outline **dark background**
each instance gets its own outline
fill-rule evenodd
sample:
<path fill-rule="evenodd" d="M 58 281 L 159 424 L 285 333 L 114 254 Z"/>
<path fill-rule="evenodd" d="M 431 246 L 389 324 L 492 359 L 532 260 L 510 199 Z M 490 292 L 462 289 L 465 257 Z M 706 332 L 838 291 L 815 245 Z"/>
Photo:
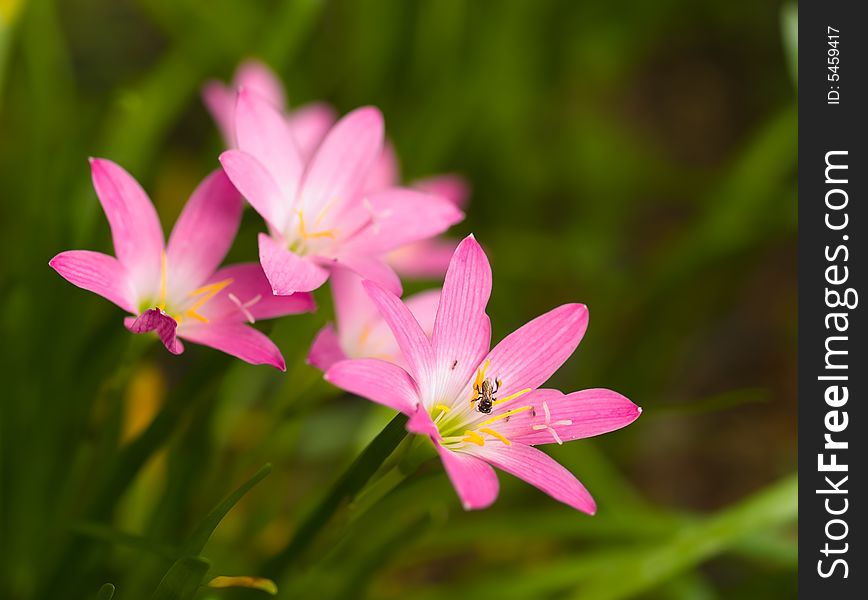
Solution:
<path fill-rule="evenodd" d="M 225 518 L 204 551 L 215 575 L 258 574 L 337 475 L 390 417 L 367 403 L 342 396 L 302 362 L 313 334 L 330 316 L 328 293 L 318 292 L 321 312 L 265 325 L 288 359 L 288 374 L 242 364 L 193 345 L 179 358 L 153 348 L 135 366 L 127 386 L 123 358 L 131 343 L 119 309 L 62 281 L 46 264 L 55 253 L 72 247 L 110 251 L 108 230 L 89 182 L 88 155 L 115 159 L 144 184 L 168 227 L 197 182 L 216 166 L 221 141 L 197 94 L 206 78 L 229 78 L 240 59 L 260 56 L 282 76 L 293 106 L 319 98 L 344 111 L 365 103 L 381 107 L 407 179 L 448 171 L 465 174 L 473 189 L 467 217 L 450 235 L 477 234 L 493 264 L 494 288 L 490 309 L 496 339 L 560 302 L 579 301 L 590 306 L 590 328 L 579 350 L 551 382 L 562 390 L 610 386 L 646 409 L 641 419 L 622 432 L 550 449 L 593 492 L 601 509 L 594 518 L 576 513 L 504 474 L 497 505 L 482 513 L 464 513 L 440 467 L 427 468 L 305 558 L 312 567 L 277 580 L 286 597 L 413 597 L 759 599 L 795 597 L 796 285 L 796 152 L 795 11 L 776 2 L 375 1 L 84 0 L 0 2 L 0 208 L 2 383 L 0 443 L 0 579 L 4 597 L 94 597 L 104 581 L 118 585 L 117 598 L 147 597 L 168 568 L 175 548 L 214 504 L 267 460 L 275 470 Z M 249 210 L 230 258 L 252 260 L 261 220 Z M 157 413 L 163 416 L 156 433 L 125 453 Z M 201 598 L 255 597 L 262 592 L 203 591 Z M 437 283 L 407 283 L 411 292 Z"/>

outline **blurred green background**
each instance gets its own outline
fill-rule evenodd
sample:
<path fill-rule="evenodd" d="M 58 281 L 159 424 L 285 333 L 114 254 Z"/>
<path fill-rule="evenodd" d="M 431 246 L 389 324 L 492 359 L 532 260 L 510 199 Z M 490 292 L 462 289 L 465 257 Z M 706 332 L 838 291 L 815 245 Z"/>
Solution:
<path fill-rule="evenodd" d="M 485 1 L 0 0 L 0 252 L 2 400 L 0 406 L 0 598 L 95 598 L 106 581 L 117 587 L 115 598 L 148 598 L 162 580 L 198 570 L 190 537 L 211 508 L 268 461 L 274 470 L 229 512 L 201 551 L 216 575 L 268 575 L 291 598 L 637 598 L 687 600 L 796 597 L 796 108 L 794 10 L 774 2 L 661 0 L 657 2 Z M 191 343 L 180 358 L 151 346 L 142 357 L 117 308 L 66 283 L 46 265 L 55 253 L 75 247 L 111 251 L 108 230 L 89 182 L 88 155 L 115 159 L 143 183 L 169 226 L 198 180 L 216 167 L 221 141 L 197 94 L 206 78 L 229 78 L 240 60 L 259 56 L 281 74 L 293 105 L 320 98 L 345 111 L 364 103 L 380 106 L 408 179 L 451 170 L 466 175 L 473 189 L 467 217 L 450 235 L 477 234 L 494 266 L 491 310 L 495 339 L 560 302 L 582 301 L 591 309 L 590 329 L 578 351 L 550 383 L 558 388 L 611 387 L 646 409 L 640 420 L 618 433 L 547 449 L 586 483 L 600 506 L 596 517 L 581 515 L 502 473 L 500 498 L 491 510 L 465 514 L 439 464 L 430 464 L 372 506 L 346 506 L 292 564 L 278 560 L 299 524 L 391 415 L 330 387 L 303 360 L 315 331 L 331 317 L 328 292 L 319 291 L 320 312 L 265 325 L 288 359 L 288 373 L 247 365 Z M 248 210 L 231 258 L 253 260 L 260 219 Z M 262 591 L 200 589 L 197 598 L 267 598 Z M 412 282 L 409 292 L 436 284 Z"/>

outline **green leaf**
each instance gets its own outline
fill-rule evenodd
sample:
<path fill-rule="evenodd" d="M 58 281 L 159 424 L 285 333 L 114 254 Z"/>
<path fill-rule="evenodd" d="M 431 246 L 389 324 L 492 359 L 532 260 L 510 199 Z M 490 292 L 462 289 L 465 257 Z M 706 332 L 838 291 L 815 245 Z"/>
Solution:
<path fill-rule="evenodd" d="M 758 530 L 771 528 L 796 520 L 798 513 L 798 478 L 793 475 L 765 489 L 736 505 L 722 511 L 698 525 L 683 529 L 668 540 L 647 550 L 601 565 L 576 594 L 575 598 L 594 598 L 598 600 L 614 600 L 631 597 L 648 590 L 678 574 L 696 566 L 702 562 L 729 549 Z"/>
<path fill-rule="evenodd" d="M 185 600 L 193 598 L 210 567 L 209 562 L 202 557 L 190 556 L 177 560 L 167 572 L 152 596 L 150 600 Z"/>
<path fill-rule="evenodd" d="M 300 525 L 288 545 L 266 565 L 264 572 L 267 576 L 275 578 L 291 565 L 315 540 L 319 533 L 344 503 L 356 496 L 389 456 L 406 436 L 406 416 L 399 414 L 378 434 L 336 482 L 326 496 Z"/>
<path fill-rule="evenodd" d="M 781 27 L 783 42 L 791 78 L 796 85 L 798 85 L 798 6 L 795 2 L 781 7 Z"/>
<path fill-rule="evenodd" d="M 170 560 L 176 559 L 179 555 L 177 548 L 156 542 L 143 536 L 127 533 L 102 524 L 90 522 L 84 522 L 72 526 L 71 530 L 95 539 L 118 545 L 146 551 Z"/>
<path fill-rule="evenodd" d="M 104 583 L 101 587 L 96 596 L 97 600 L 110 600 L 114 597 L 115 587 L 112 583 Z"/>

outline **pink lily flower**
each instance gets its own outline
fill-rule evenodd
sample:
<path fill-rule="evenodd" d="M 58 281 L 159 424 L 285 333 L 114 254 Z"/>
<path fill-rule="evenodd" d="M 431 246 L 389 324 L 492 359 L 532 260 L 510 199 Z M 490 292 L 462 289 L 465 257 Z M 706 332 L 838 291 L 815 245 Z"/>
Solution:
<path fill-rule="evenodd" d="M 399 278 L 380 257 L 395 248 L 436 235 L 463 218 L 463 213 L 449 201 L 419 191 L 394 187 L 366 194 L 363 185 L 382 150 L 384 127 L 381 112 L 371 107 L 357 109 L 343 118 L 330 130 L 309 161 L 303 159 L 289 125 L 279 111 L 255 92 L 244 89 L 238 92 L 235 120 L 238 149 L 224 152 L 220 158 L 228 177 L 266 222 L 270 231 L 259 235 L 260 262 L 275 295 L 315 290 L 327 280 L 330 266 L 342 264 L 366 278 L 380 282 L 396 292 L 401 290 Z"/>
<path fill-rule="evenodd" d="M 217 349 L 253 364 L 268 364 L 285 371 L 285 362 L 279 350 L 267 336 L 251 326 L 256 320 L 313 311 L 314 304 L 310 293 L 275 298 L 260 266 L 255 263 L 237 264 L 217 269 L 227 253 L 239 226 L 243 204 L 240 196 L 222 171 L 214 171 L 195 190 L 183 210 L 166 245 L 158 216 L 148 196 L 132 176 L 112 161 L 91 158 L 92 178 L 96 192 L 110 225 L 116 257 L 85 250 L 61 252 L 48 263 L 68 282 L 102 296 L 133 315 L 125 319 L 125 325 L 133 333 L 155 332 L 171 354 L 180 354 L 184 348 L 180 338 Z"/>
<path fill-rule="evenodd" d="M 409 415 L 408 431 L 429 436 L 466 510 L 488 507 L 497 497 L 499 486 L 493 466 L 522 479 L 569 506 L 593 515 L 596 504 L 582 484 L 565 468 L 534 446 L 568 441 L 606 433 L 628 425 L 639 416 L 641 409 L 616 391 L 593 389 L 564 394 L 556 390 L 539 388 L 575 350 L 586 329 L 589 316 L 585 305 L 565 304 L 527 323 L 490 350 L 490 322 L 485 310 L 491 289 L 491 272 L 487 257 L 472 235 L 458 245 L 447 272 L 432 334 L 427 335 L 404 303 L 381 285 L 367 280 L 364 285 L 393 332 L 408 367 L 404 368 L 373 358 L 338 361 L 327 372 L 325 378 L 336 386 Z"/>
<path fill-rule="evenodd" d="M 307 362 L 325 372 L 335 363 L 350 358 L 379 358 L 403 366 L 403 357 L 392 332 L 365 290 L 361 278 L 349 269 L 334 268 L 330 280 L 336 319 L 335 325 L 329 323 L 319 331 L 311 347 Z M 425 332 L 429 334 L 433 331 L 434 321 L 440 297 L 440 289 L 422 291 L 405 299 L 405 304 Z"/>
<path fill-rule="evenodd" d="M 253 91 L 284 115 L 303 160 L 308 161 L 337 119 L 336 112 L 325 103 L 310 103 L 288 112 L 283 87 L 278 77 L 263 63 L 250 60 L 239 66 L 231 85 L 225 85 L 218 81 L 211 81 L 202 89 L 203 100 L 219 127 L 228 147 L 235 148 L 235 111 L 237 90 L 244 89 Z M 403 277 L 425 279 L 443 277 L 456 245 L 455 241 L 443 238 L 429 238 L 405 245 L 388 253 L 384 259 L 390 267 Z M 469 191 L 466 181 L 458 175 L 448 174 L 434 176 L 411 183 L 410 187 L 448 200 L 461 210 L 465 207 Z M 378 192 L 400 185 L 400 171 L 397 156 L 392 145 L 387 143 L 370 172 L 363 187 L 366 193 Z"/>
<path fill-rule="evenodd" d="M 206 83 L 202 90 L 202 99 L 215 121 L 228 148 L 236 148 L 235 131 L 235 114 L 238 89 L 245 89 L 253 91 L 279 111 L 286 114 L 286 118 L 302 156 L 306 160 L 310 158 L 314 151 L 337 120 L 336 112 L 325 103 L 315 102 L 300 106 L 291 113 L 287 113 L 286 99 L 282 84 L 275 74 L 265 65 L 258 61 L 250 60 L 243 63 L 238 67 L 231 85 L 226 85 L 214 79 Z"/>

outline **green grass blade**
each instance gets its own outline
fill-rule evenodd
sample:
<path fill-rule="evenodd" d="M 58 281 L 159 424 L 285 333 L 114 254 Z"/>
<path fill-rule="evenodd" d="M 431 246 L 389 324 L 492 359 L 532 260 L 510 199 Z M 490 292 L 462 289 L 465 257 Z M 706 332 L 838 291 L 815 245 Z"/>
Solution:
<path fill-rule="evenodd" d="M 264 571 L 266 576 L 275 579 L 297 560 L 300 554 L 314 542 L 318 534 L 325 526 L 343 503 L 357 495 L 382 464 L 406 436 L 406 416 L 399 414 L 379 433 L 336 482 L 326 496 L 300 525 L 288 545 L 267 564 Z"/>
<path fill-rule="evenodd" d="M 217 505 L 209 513 L 197 527 L 191 535 L 184 549 L 184 554 L 199 554 L 216 528 L 229 511 L 238 503 L 245 494 L 268 475 L 272 470 L 272 464 L 266 464 L 257 471 L 254 475 Z"/>
<path fill-rule="evenodd" d="M 700 524 L 680 531 L 669 540 L 637 554 L 602 565 L 579 589 L 574 598 L 594 598 L 598 600 L 615 600 L 631 597 L 650 589 L 678 574 L 696 566 L 702 562 L 729 549 L 758 530 L 773 528 L 796 520 L 798 513 L 798 478 L 793 475 L 763 490 L 744 501 L 722 511 Z"/>
<path fill-rule="evenodd" d="M 150 600 L 187 600 L 193 598 L 201 584 L 210 567 L 208 561 L 200 557 L 190 556 L 181 559 L 174 563 L 163 578 Z"/>

